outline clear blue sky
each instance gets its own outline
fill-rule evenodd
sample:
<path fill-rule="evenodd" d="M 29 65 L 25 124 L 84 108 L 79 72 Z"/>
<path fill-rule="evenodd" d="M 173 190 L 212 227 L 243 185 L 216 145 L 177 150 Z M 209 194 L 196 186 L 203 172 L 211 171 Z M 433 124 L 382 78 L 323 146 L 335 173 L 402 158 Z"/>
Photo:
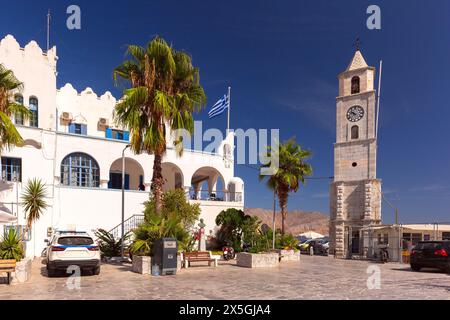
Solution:
<path fill-rule="evenodd" d="M 51 8 L 53 14 L 51 43 L 58 48 L 58 87 L 70 82 L 80 91 L 89 85 L 99 94 L 109 89 L 118 98 L 121 92 L 113 87 L 111 72 L 123 59 L 126 44 L 144 44 L 157 33 L 176 47 L 190 52 L 201 71 L 201 77 L 210 105 L 224 94 L 228 85 L 233 87 L 232 128 L 280 128 L 282 140 L 294 136 L 303 146 L 312 150 L 314 155 L 311 161 L 316 176 L 333 176 L 333 143 L 335 139 L 335 99 L 338 89 L 337 74 L 345 69 L 352 56 L 355 37 L 361 36 L 362 51 L 368 63 L 377 66 L 381 58 L 384 64 L 379 146 L 378 175 L 383 181 L 385 196 L 399 207 L 401 222 L 450 221 L 450 40 L 450 1 L 437 0 L 428 6 L 425 1 L 311 1 L 293 0 L 287 1 L 237 0 L 221 1 L 199 0 L 170 2 L 166 1 L 31 1 L 15 0 L 3 5 L 0 22 L 1 37 L 9 33 L 14 35 L 22 46 L 34 39 L 45 48 L 45 29 L 47 8 Z M 329 213 L 328 181 L 311 181 L 289 199 L 289 209 L 316 210 Z M 235 173 L 246 181 L 246 206 L 272 208 L 272 193 L 258 182 L 256 171 L 239 165 Z M 65 27 L 66 9 L 69 4 L 79 4 L 82 12 L 82 30 L 70 31 Z M 366 27 L 366 7 L 377 3 L 382 9 L 382 30 L 369 31 Z M 204 127 L 225 128 L 226 116 L 209 121 L 206 110 L 195 118 L 204 121 Z M 393 210 L 383 205 L 384 222 L 393 222 Z"/>

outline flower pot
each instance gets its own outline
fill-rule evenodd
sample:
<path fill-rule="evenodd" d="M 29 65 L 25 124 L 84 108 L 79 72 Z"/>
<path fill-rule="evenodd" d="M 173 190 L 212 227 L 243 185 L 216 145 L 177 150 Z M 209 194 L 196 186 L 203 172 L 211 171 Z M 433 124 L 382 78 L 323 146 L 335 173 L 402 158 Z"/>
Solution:
<path fill-rule="evenodd" d="M 18 262 L 16 262 L 16 265 L 15 272 L 11 273 L 11 282 L 14 283 L 23 283 L 29 280 L 31 276 L 32 264 L 32 259 L 30 258 L 24 258 L 24 259 Z"/>
<path fill-rule="evenodd" d="M 280 262 L 293 261 L 300 261 L 300 253 L 298 250 L 297 252 L 294 250 L 286 250 L 282 249 L 284 250 L 277 250 L 280 256 Z"/>
<path fill-rule="evenodd" d="M 275 267 L 279 265 L 279 253 L 237 253 L 237 266 L 249 268 L 264 268 Z"/>
<path fill-rule="evenodd" d="M 132 271 L 136 273 L 143 274 L 151 274 L 151 257 L 149 256 L 133 256 L 132 265 Z"/>

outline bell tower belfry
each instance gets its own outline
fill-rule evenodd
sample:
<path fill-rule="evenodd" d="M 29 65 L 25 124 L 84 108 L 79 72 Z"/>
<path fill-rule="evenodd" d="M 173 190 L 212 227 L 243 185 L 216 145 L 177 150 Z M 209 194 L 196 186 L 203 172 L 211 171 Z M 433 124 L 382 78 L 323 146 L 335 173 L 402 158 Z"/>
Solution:
<path fill-rule="evenodd" d="M 358 47 L 347 69 L 338 76 L 339 82 L 339 94 L 337 98 L 336 115 L 336 142 L 334 146 L 334 180 L 330 187 L 330 252 L 337 257 L 367 256 L 368 238 L 367 232 L 360 229 L 372 225 L 381 224 L 381 181 L 376 177 L 377 148 L 376 125 L 376 93 L 374 88 L 375 68 L 368 65 Z"/>

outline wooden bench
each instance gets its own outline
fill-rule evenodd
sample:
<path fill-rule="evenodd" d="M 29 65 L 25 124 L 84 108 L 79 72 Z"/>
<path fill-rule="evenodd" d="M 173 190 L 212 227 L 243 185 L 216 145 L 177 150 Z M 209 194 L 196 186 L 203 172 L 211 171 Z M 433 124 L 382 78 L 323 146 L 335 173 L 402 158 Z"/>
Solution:
<path fill-rule="evenodd" d="M 185 268 L 189 268 L 191 262 L 208 262 L 208 265 L 211 266 L 211 263 L 214 263 L 214 267 L 217 267 L 218 263 L 217 259 L 213 258 L 212 257 L 210 252 L 207 251 L 203 252 L 199 251 L 197 252 L 185 252 L 183 253 L 184 265 Z"/>
<path fill-rule="evenodd" d="M 0 260 L 0 273 L 5 272 L 7 273 L 8 281 L 9 286 L 11 283 L 11 272 L 15 272 L 16 264 L 16 260 Z"/>

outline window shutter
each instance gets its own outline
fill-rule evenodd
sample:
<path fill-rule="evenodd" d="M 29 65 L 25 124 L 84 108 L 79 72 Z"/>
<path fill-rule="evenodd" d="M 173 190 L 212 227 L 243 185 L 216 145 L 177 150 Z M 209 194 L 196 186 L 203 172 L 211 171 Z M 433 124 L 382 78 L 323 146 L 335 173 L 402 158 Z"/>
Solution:
<path fill-rule="evenodd" d="M 87 135 L 87 125 L 82 124 L 81 127 L 81 134 L 83 135 Z"/>
<path fill-rule="evenodd" d="M 69 126 L 69 133 L 75 133 L 75 124 L 74 123 L 70 123 Z"/>
<path fill-rule="evenodd" d="M 125 141 L 129 141 L 129 132 L 128 131 L 124 131 L 123 134 L 123 140 Z"/>
<path fill-rule="evenodd" d="M 112 137 L 112 130 L 111 128 L 107 128 L 105 131 L 105 137 L 109 139 L 113 138 Z"/>

